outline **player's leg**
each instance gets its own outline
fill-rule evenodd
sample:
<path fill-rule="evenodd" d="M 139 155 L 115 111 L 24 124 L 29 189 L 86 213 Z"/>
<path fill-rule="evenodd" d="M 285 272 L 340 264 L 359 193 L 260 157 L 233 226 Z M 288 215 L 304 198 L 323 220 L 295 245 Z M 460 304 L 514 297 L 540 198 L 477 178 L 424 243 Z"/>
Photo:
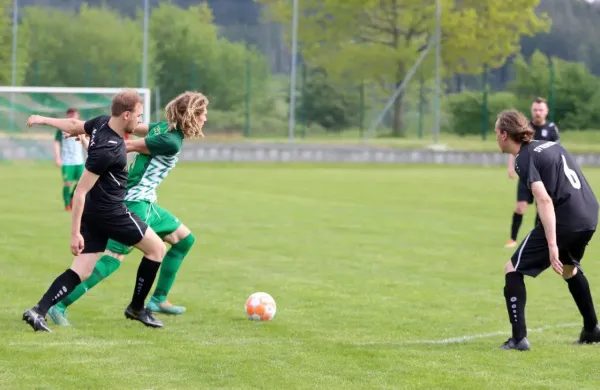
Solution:
<path fill-rule="evenodd" d="M 72 182 L 73 166 L 69 165 L 63 165 L 61 168 L 62 172 L 63 186 L 62 193 L 65 210 L 69 211 L 71 208 L 71 188 Z"/>
<path fill-rule="evenodd" d="M 525 275 L 535 277 L 549 267 L 549 254 L 544 232 L 542 226 L 537 226 L 526 236 L 521 244 L 512 257 L 505 265 L 505 280 L 504 295 L 509 319 L 512 329 L 512 337 L 505 342 L 501 348 L 505 349 L 526 350 L 530 348 L 527 338 L 527 332 L 525 314 L 525 310 L 527 298 L 527 293 L 524 278 Z"/>
<path fill-rule="evenodd" d="M 594 233 L 592 230 L 588 232 L 580 232 L 573 235 L 569 241 L 568 246 L 560 250 L 559 257 L 563 263 L 563 277 L 567 284 L 570 292 L 583 319 L 583 328 L 577 343 L 595 343 L 600 342 L 600 329 L 588 280 L 580 267 L 580 262 L 583 257 L 586 247 Z"/>
<path fill-rule="evenodd" d="M 153 284 L 166 251 L 165 245 L 158 235 L 143 221 L 137 215 L 126 209 L 126 212 L 110 218 L 106 227 L 110 238 L 115 239 L 127 246 L 134 246 L 144 253 L 142 260 L 138 268 L 132 299 L 125 311 L 126 318 L 139 321 L 148 326 L 155 327 L 162 327 L 163 323 L 154 317 L 151 312 L 143 306 Z"/>
<path fill-rule="evenodd" d="M 167 299 L 169 293 L 184 259 L 189 252 L 195 241 L 195 237 L 187 227 L 168 211 L 157 205 L 153 205 L 150 215 L 152 227 L 162 239 L 171 245 L 164 258 L 160 268 L 158 281 L 154 292 L 150 300 L 147 305 L 147 308 L 154 312 L 160 312 L 173 315 L 182 314 L 186 311 L 185 307 L 171 304 Z"/>
<path fill-rule="evenodd" d="M 22 318 L 27 323 L 36 331 L 50 331 L 45 321 L 46 314 L 51 307 L 72 291 L 78 285 L 90 276 L 94 268 L 100 253 L 105 249 L 108 238 L 95 229 L 90 229 L 89 225 L 82 221 L 82 226 L 81 233 L 84 238 L 85 246 L 82 254 L 75 257 L 70 268 L 57 277 L 37 304 L 32 308 L 25 311 Z"/>
<path fill-rule="evenodd" d="M 80 298 L 87 292 L 118 269 L 126 254 L 130 253 L 132 248 L 124 245 L 113 240 L 109 240 L 108 244 L 103 256 L 98 260 L 89 278 L 80 284 L 67 296 L 49 309 L 48 314 L 54 323 L 61 326 L 69 326 L 70 324 L 67 318 L 66 309 Z"/>
<path fill-rule="evenodd" d="M 517 201 L 515 209 L 513 213 L 511 228 L 511 234 L 508 243 L 504 246 L 508 248 L 516 247 L 518 234 L 522 223 L 523 217 L 528 205 L 533 202 L 533 197 L 529 189 L 520 182 L 519 181 L 517 188 Z"/>

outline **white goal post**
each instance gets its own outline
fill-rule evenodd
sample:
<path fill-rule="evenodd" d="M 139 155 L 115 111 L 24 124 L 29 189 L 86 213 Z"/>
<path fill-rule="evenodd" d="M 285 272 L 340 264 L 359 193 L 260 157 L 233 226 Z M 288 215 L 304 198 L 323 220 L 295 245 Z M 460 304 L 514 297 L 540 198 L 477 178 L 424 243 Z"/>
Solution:
<path fill-rule="evenodd" d="M 13 127 L 15 121 L 22 122 L 22 117 L 34 113 L 50 115 L 64 115 L 66 108 L 73 107 L 82 110 L 99 110 L 104 109 L 104 114 L 110 114 L 110 101 L 114 95 L 124 90 L 126 88 L 102 88 L 80 87 L 45 87 L 23 86 L 14 87 L 8 86 L 0 86 L 0 121 L 4 127 Z M 142 119 L 144 123 L 149 123 L 151 118 L 151 90 L 147 88 L 131 88 L 139 92 L 144 101 L 144 111 Z"/>

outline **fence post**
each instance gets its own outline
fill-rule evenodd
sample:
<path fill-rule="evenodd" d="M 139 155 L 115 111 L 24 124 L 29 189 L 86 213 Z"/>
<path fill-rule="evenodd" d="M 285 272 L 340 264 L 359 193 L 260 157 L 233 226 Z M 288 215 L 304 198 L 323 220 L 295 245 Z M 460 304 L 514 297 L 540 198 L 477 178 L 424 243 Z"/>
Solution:
<path fill-rule="evenodd" d="M 554 104 L 555 96 L 554 98 L 555 90 L 555 71 L 553 58 L 549 56 L 549 96 L 548 100 L 549 116 L 550 121 L 553 122 L 554 120 Z"/>
<path fill-rule="evenodd" d="M 421 139 L 423 138 L 423 132 L 424 112 L 424 101 L 425 99 L 424 94 L 425 84 L 422 74 L 419 81 L 419 106 L 418 129 L 418 138 Z"/>
<path fill-rule="evenodd" d="M 363 136 L 364 129 L 365 109 L 365 98 L 364 94 L 365 86 L 364 79 L 361 83 L 359 93 L 360 98 L 359 115 L 359 130 L 360 128 L 359 137 L 362 138 Z"/>
<path fill-rule="evenodd" d="M 250 137 L 250 124 L 251 116 L 250 112 L 251 108 L 251 77 L 252 73 L 251 64 L 250 58 L 246 58 L 246 86 L 245 109 L 245 118 L 244 137 Z"/>
<path fill-rule="evenodd" d="M 488 111 L 488 66 L 486 63 L 484 66 L 482 77 L 483 96 L 482 97 L 482 115 L 481 130 L 482 140 L 486 140 L 487 133 Z"/>
<path fill-rule="evenodd" d="M 306 92 L 307 74 L 306 63 L 303 61 L 301 70 L 302 74 L 301 75 L 302 79 L 301 94 L 301 110 L 300 114 L 301 132 L 301 137 L 305 139 L 306 133 L 307 118 L 306 103 Z"/>

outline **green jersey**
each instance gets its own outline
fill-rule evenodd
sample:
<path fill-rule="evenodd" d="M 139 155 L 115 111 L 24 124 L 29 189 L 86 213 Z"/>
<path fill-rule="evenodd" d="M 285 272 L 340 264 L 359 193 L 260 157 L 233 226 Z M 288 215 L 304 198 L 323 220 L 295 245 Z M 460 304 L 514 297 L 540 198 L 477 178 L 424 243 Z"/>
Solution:
<path fill-rule="evenodd" d="M 125 201 L 141 201 L 156 202 L 157 196 L 156 189 L 169 173 L 175 166 L 178 160 L 178 156 L 182 148 L 184 138 L 183 134 L 179 129 L 169 130 L 166 121 L 150 124 L 148 135 L 145 139 L 146 146 L 150 152 L 150 155 L 140 154 L 135 155 L 129 166 L 129 174 Z"/>

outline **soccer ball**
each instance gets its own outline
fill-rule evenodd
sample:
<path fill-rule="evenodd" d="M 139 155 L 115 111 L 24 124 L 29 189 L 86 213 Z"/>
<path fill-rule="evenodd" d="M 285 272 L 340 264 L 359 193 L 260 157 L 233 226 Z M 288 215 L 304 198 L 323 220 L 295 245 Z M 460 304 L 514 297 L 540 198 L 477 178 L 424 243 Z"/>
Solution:
<path fill-rule="evenodd" d="M 248 297 L 245 304 L 245 311 L 249 319 L 255 321 L 269 321 L 273 319 L 276 313 L 276 305 L 275 301 L 272 296 L 267 293 L 263 292 L 256 292 Z"/>

